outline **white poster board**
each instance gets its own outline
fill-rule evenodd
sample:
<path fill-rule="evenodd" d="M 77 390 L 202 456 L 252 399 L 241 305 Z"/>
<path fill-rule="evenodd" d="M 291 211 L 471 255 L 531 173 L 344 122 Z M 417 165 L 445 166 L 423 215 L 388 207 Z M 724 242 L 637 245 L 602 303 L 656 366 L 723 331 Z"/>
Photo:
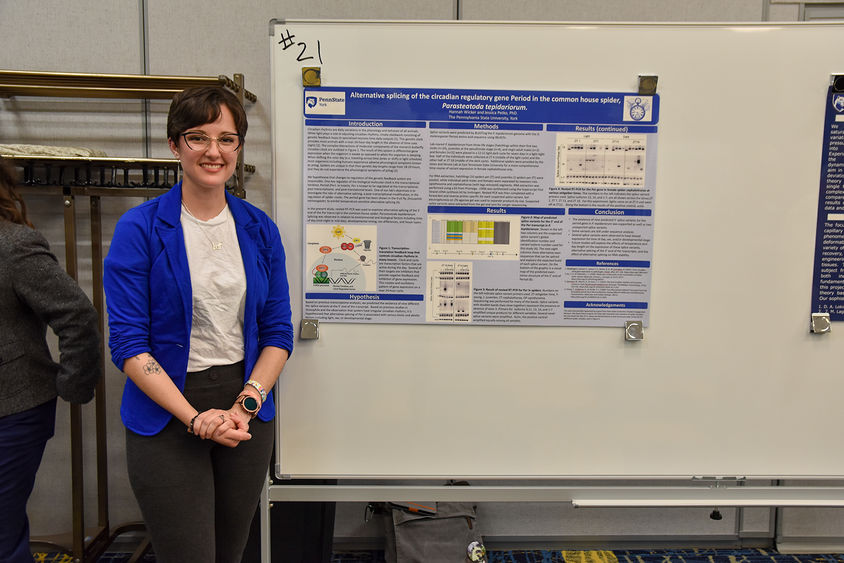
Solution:
<path fill-rule="evenodd" d="M 844 475 L 844 449 L 837 447 L 844 422 L 844 385 L 837 366 L 844 338 L 835 324 L 830 335 L 812 335 L 808 330 L 824 102 L 830 75 L 844 70 L 836 49 L 844 39 L 844 27 L 835 24 L 713 25 L 286 21 L 271 25 L 275 211 L 287 251 L 296 326 L 300 326 L 303 270 L 303 66 L 321 66 L 323 87 L 336 86 L 619 92 L 636 90 L 638 75 L 658 75 L 660 110 L 650 320 L 642 342 L 625 342 L 622 328 L 321 323 L 318 340 L 300 340 L 279 382 L 278 474 L 300 477 L 436 477 L 681 476 L 704 475 L 775 477 Z"/>

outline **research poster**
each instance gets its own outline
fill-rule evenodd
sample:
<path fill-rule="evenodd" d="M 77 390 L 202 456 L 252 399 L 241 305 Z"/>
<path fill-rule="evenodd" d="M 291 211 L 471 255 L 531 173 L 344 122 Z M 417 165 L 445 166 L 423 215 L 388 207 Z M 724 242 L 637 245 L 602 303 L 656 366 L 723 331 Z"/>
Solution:
<path fill-rule="evenodd" d="M 844 320 L 844 92 L 835 92 L 831 85 L 826 97 L 826 106 L 821 165 L 820 190 L 816 235 L 814 271 L 812 291 L 812 312 L 829 313 L 831 321 Z"/>
<path fill-rule="evenodd" d="M 303 90 L 304 316 L 326 322 L 581 326 L 622 326 L 630 320 L 649 321 L 659 97 L 624 93 L 346 87 L 326 87 Z"/>

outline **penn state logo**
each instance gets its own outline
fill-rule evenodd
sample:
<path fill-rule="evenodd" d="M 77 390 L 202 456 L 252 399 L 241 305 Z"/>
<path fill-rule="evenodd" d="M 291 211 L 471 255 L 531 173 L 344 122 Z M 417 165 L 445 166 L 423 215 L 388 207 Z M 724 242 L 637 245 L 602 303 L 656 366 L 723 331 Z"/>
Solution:
<path fill-rule="evenodd" d="M 832 102 L 834 109 L 838 112 L 844 112 L 844 94 L 834 94 L 833 97 Z"/>

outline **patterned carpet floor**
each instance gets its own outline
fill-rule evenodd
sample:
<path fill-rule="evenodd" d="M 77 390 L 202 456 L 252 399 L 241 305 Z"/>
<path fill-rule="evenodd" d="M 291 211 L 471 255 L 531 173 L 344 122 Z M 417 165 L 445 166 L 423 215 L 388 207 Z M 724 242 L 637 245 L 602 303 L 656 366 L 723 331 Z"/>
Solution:
<path fill-rule="evenodd" d="M 604 551 L 539 551 L 491 552 L 489 558 L 489 563 L 625 563 L 789 563 L 804 562 L 831 563 L 844 561 L 844 555 L 838 554 L 803 555 L 787 555 L 758 549 L 730 550 L 691 549 L 687 550 L 626 550 Z"/>
<path fill-rule="evenodd" d="M 792 555 L 780 554 L 774 551 L 757 549 L 723 550 L 705 549 L 670 550 L 620 550 L 608 551 L 588 550 L 566 551 L 534 550 L 488 551 L 488 563 L 844 563 L 844 554 L 808 554 Z M 335 553 L 331 563 L 385 563 L 383 551 L 359 552 Z"/>
<path fill-rule="evenodd" d="M 673 549 L 671 550 L 620 550 L 608 551 L 590 550 L 567 551 L 533 550 L 492 551 L 488 552 L 488 563 L 844 563 L 844 554 L 810 554 L 788 555 L 769 550 L 753 549 L 726 550 L 722 549 Z M 384 551 L 351 551 L 334 553 L 331 563 L 385 563 Z M 34 555 L 35 563 L 73 563 L 73 558 L 66 554 L 48 553 L 38 553 Z M 102 556 L 97 563 L 126 563 L 129 559 L 131 554 L 109 553 Z M 141 561 L 145 563 L 155 563 L 154 554 L 147 554 Z"/>

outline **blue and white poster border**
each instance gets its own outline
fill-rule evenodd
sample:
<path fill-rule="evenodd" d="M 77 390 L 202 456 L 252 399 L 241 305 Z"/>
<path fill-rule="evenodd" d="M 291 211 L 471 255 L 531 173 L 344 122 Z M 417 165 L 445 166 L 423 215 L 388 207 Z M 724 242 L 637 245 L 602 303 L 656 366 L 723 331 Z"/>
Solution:
<path fill-rule="evenodd" d="M 832 321 L 844 321 L 844 92 L 836 92 L 833 86 L 830 86 L 826 96 L 825 114 L 821 168 L 819 205 L 817 218 L 814 269 L 811 303 L 813 313 L 828 313 Z"/>
<path fill-rule="evenodd" d="M 304 317 L 333 322 L 564 326 L 623 326 L 627 320 L 649 321 L 659 97 L 632 93 L 352 87 L 305 88 L 303 97 Z"/>

